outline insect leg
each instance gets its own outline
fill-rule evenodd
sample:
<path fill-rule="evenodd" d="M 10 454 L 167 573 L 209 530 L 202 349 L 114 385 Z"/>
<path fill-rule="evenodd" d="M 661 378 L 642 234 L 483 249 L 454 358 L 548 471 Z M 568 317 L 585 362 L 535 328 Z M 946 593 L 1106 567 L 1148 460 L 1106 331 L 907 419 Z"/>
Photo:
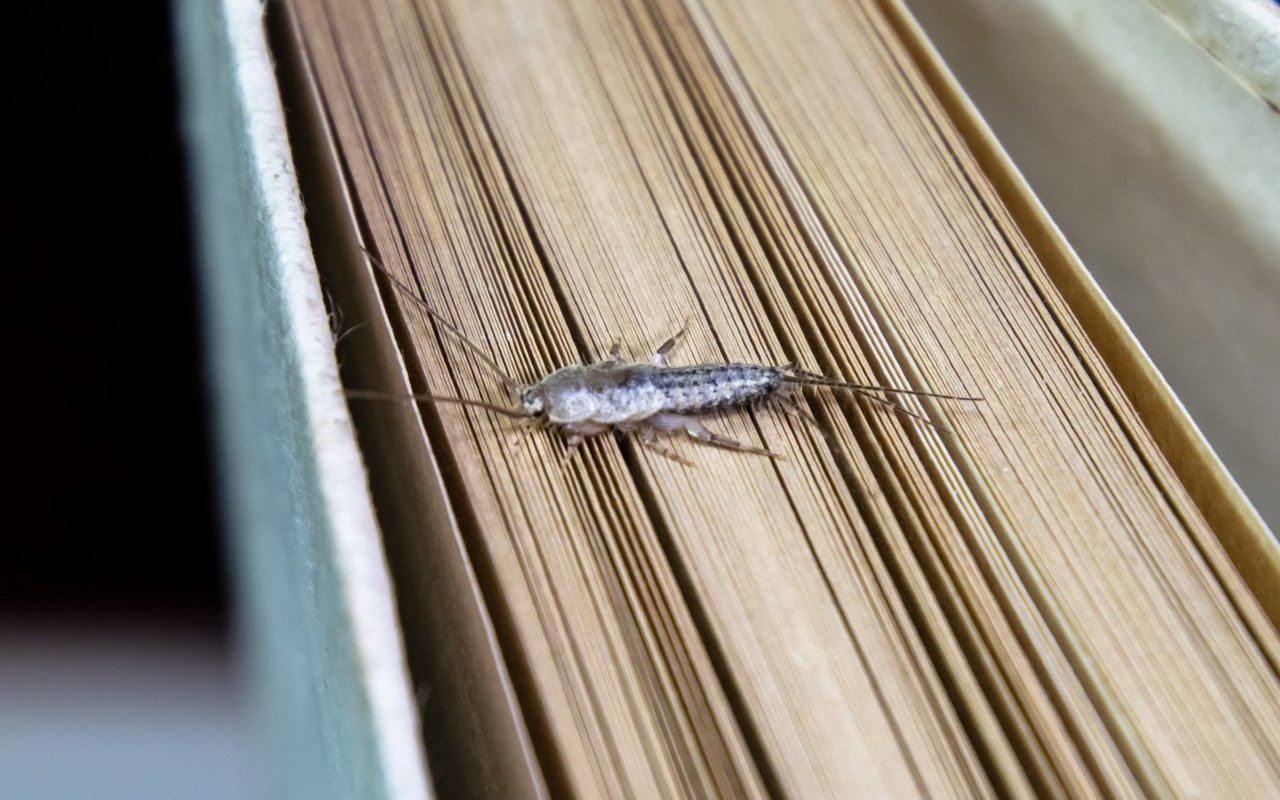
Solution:
<path fill-rule="evenodd" d="M 561 462 L 562 468 L 567 467 L 585 437 L 576 434 L 572 434 L 566 438 L 566 449 Z"/>
<path fill-rule="evenodd" d="M 786 414 L 800 418 L 811 425 L 821 430 L 821 424 L 804 408 L 798 403 L 795 397 L 784 394 L 779 394 L 769 399 L 775 404 Z"/>
<path fill-rule="evenodd" d="M 686 466 L 694 466 L 693 463 L 679 455 L 674 450 L 659 442 L 654 429 L 650 427 L 646 427 L 640 431 L 639 437 L 642 446 L 660 455 Z"/>
<path fill-rule="evenodd" d="M 713 432 L 694 417 L 675 414 L 657 414 L 647 420 L 648 424 L 655 428 L 667 430 L 682 430 L 693 439 L 705 443 L 736 451 L 767 456 L 773 458 L 781 458 L 781 455 L 764 449 L 742 444 L 735 440 Z"/>
<path fill-rule="evenodd" d="M 656 350 L 651 359 L 652 363 L 659 366 L 668 366 L 667 356 L 679 342 L 687 332 L 688 326 L 687 320 L 682 328 Z"/>
<path fill-rule="evenodd" d="M 621 350 L 621 340 L 617 339 L 613 344 L 605 357 L 601 360 L 600 364 L 611 365 L 616 364 L 622 361 Z"/>
<path fill-rule="evenodd" d="M 535 418 L 520 420 L 516 423 L 516 432 L 512 435 L 508 441 L 508 445 L 513 448 L 521 446 L 528 440 L 528 435 L 538 429 L 540 422 Z"/>
<path fill-rule="evenodd" d="M 603 424 L 583 421 L 570 423 L 564 426 L 568 434 L 566 441 L 567 445 L 566 451 L 562 460 L 562 466 L 567 466 L 580 445 L 588 437 L 607 431 L 609 426 Z"/>

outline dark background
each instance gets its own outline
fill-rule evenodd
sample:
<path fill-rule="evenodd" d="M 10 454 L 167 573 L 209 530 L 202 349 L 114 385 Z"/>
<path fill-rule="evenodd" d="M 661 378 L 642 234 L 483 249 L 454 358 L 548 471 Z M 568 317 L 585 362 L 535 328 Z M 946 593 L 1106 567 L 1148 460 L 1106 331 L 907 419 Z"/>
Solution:
<path fill-rule="evenodd" d="M 179 617 L 195 625 L 225 628 L 226 597 L 219 525 L 212 495 L 208 427 L 183 148 L 178 122 L 170 10 L 165 2 L 83 11 L 54 6 L 25 29 L 37 38 L 56 30 L 58 39 L 33 48 L 42 58 L 10 74 L 20 98 L 13 125 L 21 144 L 11 150 L 8 220 L 18 245 L 17 282 L 9 287 L 7 352 L 17 412 L 10 420 L 10 466 L 17 474 L 15 527 L 4 537 L 9 552 L 0 559 L 0 616 L 22 618 Z"/>
<path fill-rule="evenodd" d="M 32 5 L 37 18 L 10 26 L 10 37 L 26 47 L 6 76 L 15 101 L 6 119 L 5 225 L 16 252 L 7 265 L 4 361 L 11 404 L 5 434 L 9 512 L 0 549 L 0 797 L 51 797 L 102 800 L 234 800 L 262 796 L 251 696 L 233 629 L 211 470 L 204 374 L 169 6 L 152 1 L 144 4 Z"/>

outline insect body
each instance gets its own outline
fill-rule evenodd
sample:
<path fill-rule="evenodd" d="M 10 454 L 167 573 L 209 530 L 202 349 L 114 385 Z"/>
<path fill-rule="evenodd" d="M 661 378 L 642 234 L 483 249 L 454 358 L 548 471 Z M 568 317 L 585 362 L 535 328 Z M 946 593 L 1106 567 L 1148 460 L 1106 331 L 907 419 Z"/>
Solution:
<path fill-rule="evenodd" d="M 521 407 L 525 414 L 542 420 L 548 425 L 562 427 L 567 434 L 570 452 L 586 437 L 612 430 L 639 433 L 643 445 L 673 459 L 675 455 L 657 442 L 656 432 L 681 430 L 694 439 L 742 451 L 771 455 L 768 451 L 744 445 L 708 430 L 695 416 L 723 408 L 751 405 L 777 396 L 787 374 L 784 368 L 742 364 L 724 364 L 670 367 L 665 357 L 683 335 L 683 330 L 656 351 L 650 364 L 624 363 L 617 344 L 601 364 L 563 367 L 519 392 Z"/>
<path fill-rule="evenodd" d="M 727 407 L 751 404 L 769 397 L 781 386 L 785 373 L 782 369 L 755 365 L 732 364 L 671 367 L 652 365 L 608 365 L 567 367 L 556 371 L 522 393 L 522 406 L 530 413 L 545 413 L 552 424 L 591 422 L 614 425 L 641 421 L 660 413 L 699 414 Z"/>
<path fill-rule="evenodd" d="M 518 406 L 514 409 L 474 399 L 424 394 L 412 398 L 474 406 L 563 431 L 567 437 L 566 461 L 585 438 L 613 430 L 637 435 L 644 446 L 674 460 L 684 461 L 659 442 L 658 432 L 682 432 L 694 440 L 734 450 L 776 457 L 775 453 L 740 443 L 710 430 L 697 417 L 721 409 L 771 404 L 815 423 L 792 399 L 795 390 L 806 385 L 845 389 L 930 426 L 931 421 L 879 395 L 886 394 L 919 395 L 958 400 L 980 399 L 851 383 L 796 369 L 795 365 L 775 366 L 733 363 L 670 367 L 667 357 L 684 335 L 684 328 L 655 351 L 648 363 L 625 362 L 618 342 L 598 364 L 565 366 L 530 384 L 520 384 L 507 376 L 490 356 L 378 264 L 380 271 L 498 375 Z M 371 396 L 366 393 L 348 393 L 357 396 Z"/>

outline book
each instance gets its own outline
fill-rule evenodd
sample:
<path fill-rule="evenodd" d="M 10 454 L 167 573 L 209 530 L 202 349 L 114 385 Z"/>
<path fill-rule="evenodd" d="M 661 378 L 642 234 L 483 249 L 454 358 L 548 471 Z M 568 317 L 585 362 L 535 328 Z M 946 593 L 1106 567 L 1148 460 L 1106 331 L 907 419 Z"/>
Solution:
<path fill-rule="evenodd" d="M 593 436 L 566 462 L 562 435 L 519 431 L 508 417 L 448 403 L 353 403 L 392 574 L 435 787 L 440 796 L 1269 796 L 1280 788 L 1280 696 L 1275 545 L 948 77 L 905 12 L 894 3 L 809 0 L 798 7 L 755 2 L 332 3 L 290 0 L 277 21 L 278 54 L 315 255 L 337 307 L 363 326 L 342 339 L 347 386 L 397 397 L 419 391 L 504 403 L 501 382 L 448 329 L 455 326 L 509 374 L 530 382 L 565 364 L 598 361 L 618 337 L 637 361 L 688 323 L 675 363 L 794 363 L 847 381 L 983 398 L 977 405 L 905 396 L 894 400 L 932 425 L 846 393 L 806 391 L 803 405 L 818 425 L 765 408 L 714 415 L 705 422 L 721 434 L 784 455 L 776 460 L 671 440 L 689 467 L 641 447 L 634 437 Z"/>

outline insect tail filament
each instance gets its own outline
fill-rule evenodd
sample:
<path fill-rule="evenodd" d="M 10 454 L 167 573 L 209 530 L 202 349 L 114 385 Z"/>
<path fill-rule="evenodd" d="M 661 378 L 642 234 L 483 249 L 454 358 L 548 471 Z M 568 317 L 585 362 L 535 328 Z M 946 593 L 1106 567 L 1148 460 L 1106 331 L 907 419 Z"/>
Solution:
<path fill-rule="evenodd" d="M 821 386 L 833 388 L 841 388 L 856 392 L 874 392 L 929 397 L 952 400 L 976 402 L 983 401 L 981 397 L 955 395 L 854 383 L 796 369 L 791 369 L 783 376 L 783 382 L 801 385 Z"/>

